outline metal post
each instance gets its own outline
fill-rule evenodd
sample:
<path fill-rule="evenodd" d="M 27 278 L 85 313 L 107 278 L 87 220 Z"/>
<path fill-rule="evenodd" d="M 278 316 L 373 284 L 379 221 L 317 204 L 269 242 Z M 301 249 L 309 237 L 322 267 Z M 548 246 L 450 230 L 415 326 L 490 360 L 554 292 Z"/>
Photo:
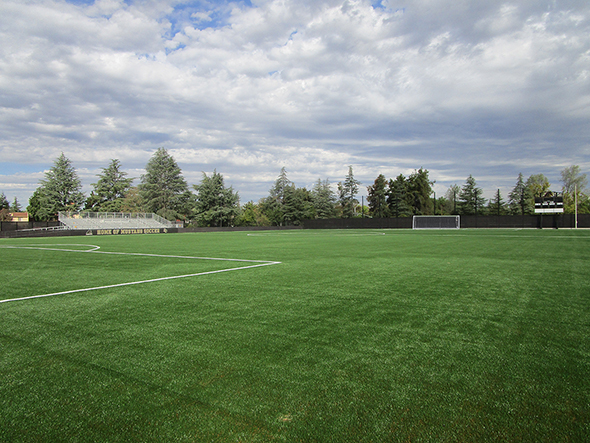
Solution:
<path fill-rule="evenodd" d="M 579 228 L 578 227 L 578 219 L 577 202 L 577 184 L 575 184 L 575 229 Z"/>
<path fill-rule="evenodd" d="M 543 229 L 543 212 L 541 212 L 540 215 L 540 228 Z M 543 203 L 542 194 L 540 195 L 541 199 L 541 209 L 543 209 Z"/>
<path fill-rule="evenodd" d="M 362 216 L 363 220 L 365 218 L 364 215 L 364 196 L 361 196 L 361 208 Z"/>

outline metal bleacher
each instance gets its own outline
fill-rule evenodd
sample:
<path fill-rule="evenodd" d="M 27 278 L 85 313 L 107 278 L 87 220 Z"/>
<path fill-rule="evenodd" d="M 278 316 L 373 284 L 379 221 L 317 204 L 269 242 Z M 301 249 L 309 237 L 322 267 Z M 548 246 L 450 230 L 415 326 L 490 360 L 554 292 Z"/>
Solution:
<path fill-rule="evenodd" d="M 59 212 L 59 219 L 63 229 L 70 230 L 86 230 L 109 229 L 150 229 L 173 228 L 182 227 L 182 224 L 173 223 L 153 213 L 131 213 L 107 212 L 63 213 Z"/>

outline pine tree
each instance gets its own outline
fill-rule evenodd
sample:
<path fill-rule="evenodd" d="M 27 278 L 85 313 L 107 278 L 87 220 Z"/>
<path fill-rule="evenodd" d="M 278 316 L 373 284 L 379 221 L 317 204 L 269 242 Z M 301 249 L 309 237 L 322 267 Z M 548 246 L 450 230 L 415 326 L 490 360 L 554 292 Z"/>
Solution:
<path fill-rule="evenodd" d="M 284 201 L 286 189 L 295 185 L 288 178 L 286 168 L 282 167 L 279 175 L 269 193 L 271 198 L 275 200 L 279 205 L 283 205 Z"/>
<path fill-rule="evenodd" d="M 275 181 L 273 186 L 269 191 L 269 196 L 260 200 L 260 207 L 261 211 L 271 224 L 277 226 L 283 226 L 285 223 L 285 200 L 288 189 L 293 188 L 295 185 L 288 178 L 286 168 L 282 167 L 279 175 Z"/>
<path fill-rule="evenodd" d="M 509 195 L 508 205 L 511 215 L 523 215 L 532 213 L 531 201 L 531 197 L 530 192 L 525 183 L 523 179 L 523 174 L 519 173 L 515 186 Z"/>
<path fill-rule="evenodd" d="M 428 175 L 429 171 L 425 169 L 421 168 L 415 171 L 406 179 L 406 200 L 414 215 L 428 215 L 433 214 L 433 203 L 430 197 L 433 191 L 431 186 L 435 183 L 429 179 Z"/>
<path fill-rule="evenodd" d="M 57 218 L 58 212 L 78 212 L 84 203 L 85 199 L 84 195 L 81 191 L 82 186 L 75 169 L 72 165 L 70 160 L 62 153 L 55 161 L 53 166 L 49 171 L 45 173 L 45 179 L 40 181 L 41 188 L 37 194 L 39 208 L 36 212 L 35 218 L 38 220 L 52 220 Z"/>
<path fill-rule="evenodd" d="M 107 168 L 102 168 L 102 173 L 98 174 L 99 179 L 97 183 L 91 184 L 94 188 L 93 192 L 87 201 L 87 209 L 91 209 L 95 211 L 106 212 L 120 212 L 122 207 L 122 203 L 133 182 L 133 178 L 127 178 L 127 173 L 121 170 L 121 162 L 117 159 L 113 159 Z"/>
<path fill-rule="evenodd" d="M 507 211 L 507 206 L 502 197 L 499 188 L 494 196 L 490 201 L 488 205 L 488 215 L 495 215 L 499 216 L 502 215 L 506 215 Z"/>
<path fill-rule="evenodd" d="M 155 213 L 167 219 L 172 220 L 180 218 L 186 218 L 191 203 L 186 202 L 189 191 L 187 184 L 182 175 L 181 170 L 172 156 L 163 148 L 159 148 L 153 155 L 148 162 L 146 166 L 146 174 L 141 176 L 141 183 L 139 186 L 140 194 L 147 211 Z"/>
<path fill-rule="evenodd" d="M 310 192 L 303 188 L 296 188 L 295 184 L 288 179 L 285 167 L 283 167 L 278 177 L 270 191 L 268 197 L 261 199 L 260 204 L 260 209 L 263 215 L 269 220 L 272 225 L 280 226 L 289 225 L 299 225 L 301 221 L 312 217 L 313 213 L 313 200 Z"/>
<path fill-rule="evenodd" d="M 299 226 L 303 220 L 312 218 L 313 212 L 313 205 L 311 193 L 305 188 L 297 188 L 293 185 L 286 188 L 283 208 L 285 225 L 292 225 Z"/>
<path fill-rule="evenodd" d="M 387 204 L 387 181 L 384 175 L 380 174 L 375 180 L 373 185 L 367 187 L 368 194 L 367 197 L 369 208 L 369 214 L 373 217 L 377 217 L 382 218 L 390 216 L 389 208 Z"/>
<path fill-rule="evenodd" d="M 7 209 L 7 211 L 10 207 L 9 203 L 4 193 L 3 193 L 1 194 L 0 195 L 0 210 L 3 209 Z"/>
<path fill-rule="evenodd" d="M 47 220 L 44 217 L 43 207 L 43 203 L 44 197 L 42 188 L 37 188 L 29 199 L 27 210 L 30 220 L 41 221 Z"/>
<path fill-rule="evenodd" d="M 459 197 L 460 210 L 462 215 L 474 215 L 481 214 L 483 208 L 485 204 L 485 200 L 482 196 L 483 192 L 481 188 L 477 187 L 476 181 L 471 174 L 467 179 L 465 184 L 462 188 Z"/>
<path fill-rule="evenodd" d="M 324 180 L 318 179 L 313 188 L 311 194 L 311 196 L 315 213 L 315 217 L 321 219 L 325 219 L 334 217 L 336 213 L 335 207 L 336 203 L 336 197 L 330 186 L 328 179 Z"/>
<path fill-rule="evenodd" d="M 13 212 L 21 212 L 22 210 L 22 208 L 16 196 L 15 197 L 13 203 L 10 208 L 10 211 Z"/>
<path fill-rule="evenodd" d="M 407 202 L 407 179 L 401 174 L 395 178 L 389 181 L 389 186 L 387 198 L 387 202 L 390 213 L 393 217 L 407 217 L 411 215 L 411 210 Z"/>
<path fill-rule="evenodd" d="M 223 176 L 215 170 L 210 177 L 204 173 L 200 184 L 193 186 L 197 193 L 195 209 L 197 222 L 199 226 L 231 226 L 239 213 L 239 197 L 237 192 L 234 192 L 232 187 L 226 188 L 224 182 Z"/>
<path fill-rule="evenodd" d="M 345 218 L 351 218 L 354 214 L 354 209 L 359 201 L 354 198 L 358 193 L 360 182 L 354 178 L 352 166 L 349 166 L 349 171 L 345 178 L 344 182 L 338 182 L 339 200 L 342 210 L 342 216 Z"/>

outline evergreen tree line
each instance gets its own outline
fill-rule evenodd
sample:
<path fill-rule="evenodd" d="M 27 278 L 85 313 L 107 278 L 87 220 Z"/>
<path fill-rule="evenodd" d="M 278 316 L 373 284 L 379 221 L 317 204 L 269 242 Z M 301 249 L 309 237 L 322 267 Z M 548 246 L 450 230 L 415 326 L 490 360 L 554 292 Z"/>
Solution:
<path fill-rule="evenodd" d="M 406 176 L 402 174 L 393 179 L 388 179 L 381 173 L 368 188 L 367 206 L 360 205 L 357 197 L 361 183 L 355 179 L 351 165 L 343 181 L 337 183 L 337 193 L 328 180 L 319 179 L 310 190 L 298 187 L 288 178 L 286 169 L 282 168 L 268 195 L 256 203 L 251 200 L 241 207 L 238 192 L 226 186 L 222 175 L 215 170 L 210 176 L 204 173 L 201 182 L 190 189 L 175 160 L 164 148 L 159 148 L 150 159 L 137 187 L 132 186 L 133 180 L 122 170 L 120 161 L 114 158 L 107 167 L 103 168 L 89 196 L 85 197 L 81 190 L 81 182 L 70 160 L 62 153 L 57 159 L 29 200 L 27 210 L 31 219 L 39 221 L 56 220 L 58 212 L 152 212 L 170 220 L 183 220 L 197 226 L 276 226 L 299 225 L 304 219 L 351 217 L 408 217 L 414 215 L 524 215 L 534 213 L 534 198 L 549 193 L 550 183 L 543 174 L 531 175 L 526 181 L 521 172 L 506 201 L 498 190 L 488 202 L 483 196 L 483 191 L 470 174 L 463 186 L 451 185 L 443 196 L 435 198 L 428 170 L 421 168 Z M 561 176 L 565 213 L 573 213 L 576 200 L 579 213 L 590 213 L 590 201 L 587 191 L 587 179 L 578 166 L 574 165 L 561 171 Z M 10 220 L 9 213 L 23 210 L 17 199 L 10 205 L 5 196 L 0 194 L 0 220 Z"/>
<path fill-rule="evenodd" d="M 357 198 L 360 182 L 354 179 L 352 166 L 343 182 L 338 183 L 338 196 L 333 192 L 328 180 L 319 180 L 310 191 L 304 188 L 298 188 L 288 179 L 286 169 L 282 169 L 268 196 L 255 203 L 251 201 L 240 207 L 239 194 L 231 187 L 226 186 L 222 175 L 215 170 L 212 175 L 203 174 L 201 182 L 190 189 L 176 161 L 164 148 L 159 148 L 150 159 L 137 187 L 132 186 L 133 180 L 122 170 L 120 160 L 114 159 L 97 175 L 98 179 L 88 197 L 84 196 L 80 179 L 70 160 L 62 153 L 57 159 L 29 200 L 28 210 L 30 218 L 37 221 L 56 220 L 59 212 L 153 212 L 169 220 L 182 220 L 197 226 L 249 226 L 298 225 L 306 218 L 354 217 L 358 202 Z"/>
<path fill-rule="evenodd" d="M 381 173 L 375 180 L 374 184 L 368 187 L 368 214 L 372 217 L 405 217 L 415 215 L 527 215 L 534 214 L 534 197 L 547 197 L 553 195 L 550 182 L 543 174 L 532 175 L 527 179 L 520 173 L 512 190 L 506 200 L 498 189 L 488 201 L 483 196 L 483 190 L 478 186 L 474 177 L 470 175 L 462 187 L 456 184 L 449 187 L 444 195 L 436 199 L 431 186 L 435 183 L 429 180 L 427 170 L 419 169 L 405 178 L 402 173 L 394 179 L 387 180 Z M 587 190 L 587 181 L 586 174 L 581 174 L 579 166 L 575 165 L 561 171 L 562 189 L 565 213 L 574 213 L 576 201 L 578 213 L 590 213 L 590 200 Z"/>

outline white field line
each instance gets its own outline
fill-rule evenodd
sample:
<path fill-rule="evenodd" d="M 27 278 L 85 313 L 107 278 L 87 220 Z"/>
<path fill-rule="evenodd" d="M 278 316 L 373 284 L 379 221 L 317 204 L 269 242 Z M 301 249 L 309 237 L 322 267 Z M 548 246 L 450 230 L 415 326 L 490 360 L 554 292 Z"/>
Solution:
<path fill-rule="evenodd" d="M 282 262 L 256 260 L 216 258 L 168 255 L 133 253 L 116 252 L 98 251 L 99 246 L 91 245 L 79 245 L 82 246 L 88 246 L 96 249 L 82 250 L 53 248 L 49 248 L 28 246 L 19 246 L 1 245 L 0 248 L 25 249 L 31 249 L 57 251 L 108 254 L 156 257 L 169 258 L 182 258 L 187 259 L 210 260 L 239 262 L 256 263 L 251 265 L 234 268 L 225 269 L 189 274 L 174 276 L 163 277 L 137 281 L 72 290 L 31 296 L 0 300 L 0 303 L 4 303 L 18 301 L 82 292 L 141 284 L 176 279 L 192 277 L 248 269 L 279 264 Z M 65 245 L 69 247 L 75 245 Z"/>

